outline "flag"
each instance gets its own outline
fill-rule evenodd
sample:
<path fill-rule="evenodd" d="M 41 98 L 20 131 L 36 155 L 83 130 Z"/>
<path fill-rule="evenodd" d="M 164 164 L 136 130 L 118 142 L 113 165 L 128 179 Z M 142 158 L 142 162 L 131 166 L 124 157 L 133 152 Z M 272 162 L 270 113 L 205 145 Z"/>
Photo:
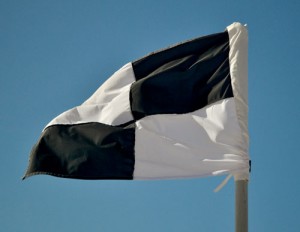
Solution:
<path fill-rule="evenodd" d="M 189 178 L 230 174 L 234 175 L 236 179 L 248 179 L 249 171 L 247 111 L 248 113 L 247 92 L 247 28 L 239 23 L 232 23 L 225 31 L 186 41 L 152 53 L 138 60 L 128 63 L 116 72 L 89 98 L 82 104 L 67 111 L 56 117 L 44 128 L 38 141 L 31 151 L 29 165 L 24 178 L 38 174 L 46 174 L 59 177 L 85 179 L 156 179 Z"/>

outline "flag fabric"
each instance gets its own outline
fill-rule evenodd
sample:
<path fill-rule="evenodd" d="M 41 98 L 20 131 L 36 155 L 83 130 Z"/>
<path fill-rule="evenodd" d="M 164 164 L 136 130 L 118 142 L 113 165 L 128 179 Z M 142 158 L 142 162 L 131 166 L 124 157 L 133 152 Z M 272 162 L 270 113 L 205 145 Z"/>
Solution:
<path fill-rule="evenodd" d="M 247 28 L 239 23 L 233 23 L 223 32 L 193 39 L 150 54 L 133 62 L 128 63 L 115 73 L 88 99 L 81 105 L 67 111 L 52 120 L 44 129 L 30 156 L 29 166 L 24 178 L 37 174 L 46 174 L 60 177 L 84 179 L 155 179 L 188 178 L 230 174 L 234 175 L 236 179 L 249 179 L 248 133 L 247 116 L 248 109 L 247 96 L 247 49 L 248 43 Z"/>

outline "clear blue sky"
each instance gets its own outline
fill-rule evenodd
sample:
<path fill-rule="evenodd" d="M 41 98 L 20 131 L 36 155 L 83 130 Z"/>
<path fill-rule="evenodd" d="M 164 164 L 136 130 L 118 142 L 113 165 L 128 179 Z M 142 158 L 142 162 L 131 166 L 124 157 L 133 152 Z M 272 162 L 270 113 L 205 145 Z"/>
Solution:
<path fill-rule="evenodd" d="M 73 231 L 131 232 L 234 231 L 234 183 L 232 179 L 218 194 L 212 191 L 225 177 L 214 177 L 201 179 L 162 181 L 87 181 L 64 179 L 47 176 L 36 176 L 24 181 L 20 180 L 27 166 L 29 153 L 44 126 L 55 116 L 68 109 L 80 104 L 98 88 L 110 75 L 124 64 L 150 52 L 187 39 L 222 31 L 231 23 L 237 21 L 248 24 L 249 34 L 249 104 L 250 154 L 253 166 L 249 188 L 249 231 L 256 232 L 296 232 L 300 231 L 299 213 L 300 209 L 299 165 L 300 161 L 299 145 L 300 117 L 299 91 L 300 83 L 300 40 L 299 23 L 300 1 L 220 1 L 164 0 L 156 1 L 62 0 L 25 1 L 0 0 L 0 99 L 1 103 L 0 126 L 1 131 L 0 178 L 0 230 L 7 232 L 60 232 Z"/>

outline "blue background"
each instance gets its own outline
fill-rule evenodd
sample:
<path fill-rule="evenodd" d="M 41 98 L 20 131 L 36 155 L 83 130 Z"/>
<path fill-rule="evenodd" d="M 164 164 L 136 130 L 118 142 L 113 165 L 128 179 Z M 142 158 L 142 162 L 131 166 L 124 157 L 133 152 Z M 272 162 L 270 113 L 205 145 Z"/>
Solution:
<path fill-rule="evenodd" d="M 299 54 L 300 50 L 299 16 L 300 1 L 198 1 L 186 0 L 182 1 L 152 0 L 147 1 L 65 0 L 22 1 L 0 0 L 0 127 L 1 131 L 0 176 L 0 230 L 7 232 L 41 231 L 46 232 L 84 231 L 123 232 L 184 231 L 234 231 L 234 180 L 230 181 L 219 193 L 213 193 L 213 189 L 226 177 L 215 177 L 186 180 L 152 181 L 88 181 L 64 179 L 47 176 L 36 176 L 24 181 L 20 181 L 27 167 L 29 153 L 44 126 L 54 117 L 66 110 L 80 104 L 92 94 L 110 75 L 124 64 L 148 53 L 181 41 L 208 34 L 222 31 L 233 22 L 247 23 L 249 32 L 249 109 L 250 155 L 252 159 L 252 172 L 249 187 L 249 231 L 296 232 L 300 230 L 299 212 L 300 208 L 299 167 L 299 130 L 300 108 L 299 104 L 300 70 Z"/>

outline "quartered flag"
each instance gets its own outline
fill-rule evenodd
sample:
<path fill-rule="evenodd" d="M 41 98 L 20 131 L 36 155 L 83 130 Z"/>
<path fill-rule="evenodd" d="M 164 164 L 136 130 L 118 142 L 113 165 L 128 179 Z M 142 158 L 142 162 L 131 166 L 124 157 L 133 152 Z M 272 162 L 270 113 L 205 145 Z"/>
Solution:
<path fill-rule="evenodd" d="M 116 72 L 89 98 L 82 104 L 63 113 L 54 119 L 44 128 L 40 137 L 31 152 L 29 166 L 24 178 L 38 174 L 46 174 L 59 177 L 85 179 L 153 179 L 188 178 L 232 174 L 239 180 L 247 180 L 249 175 L 248 137 L 247 58 L 248 43 L 247 28 L 239 23 L 233 23 L 223 32 L 193 39 L 150 54 L 138 60 L 128 63 Z"/>

